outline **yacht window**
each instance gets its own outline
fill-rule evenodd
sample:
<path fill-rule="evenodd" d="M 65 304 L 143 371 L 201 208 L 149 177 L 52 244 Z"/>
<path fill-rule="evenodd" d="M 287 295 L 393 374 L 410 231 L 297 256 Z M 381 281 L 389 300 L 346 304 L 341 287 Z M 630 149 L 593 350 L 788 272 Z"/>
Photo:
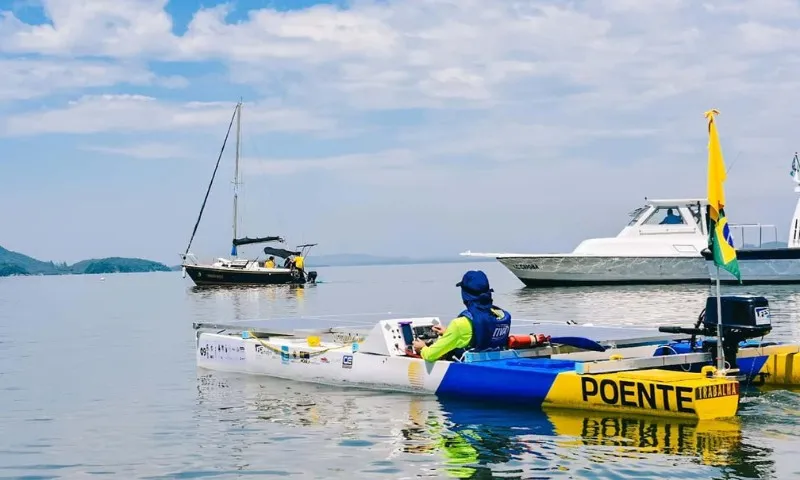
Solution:
<path fill-rule="evenodd" d="M 628 226 L 631 226 L 637 223 L 644 213 L 647 211 L 648 207 L 646 205 L 636 209 L 629 213 L 630 217 L 631 215 L 631 220 L 629 221 Z"/>
<path fill-rule="evenodd" d="M 647 220 L 643 225 L 672 225 L 676 224 L 681 225 L 686 225 L 686 223 L 682 216 L 678 206 L 663 206 L 655 209 L 652 215 Z"/>
<path fill-rule="evenodd" d="M 702 229 L 702 217 L 700 207 L 701 206 L 696 204 L 694 205 L 689 205 L 687 206 L 693 217 L 698 228 Z"/>

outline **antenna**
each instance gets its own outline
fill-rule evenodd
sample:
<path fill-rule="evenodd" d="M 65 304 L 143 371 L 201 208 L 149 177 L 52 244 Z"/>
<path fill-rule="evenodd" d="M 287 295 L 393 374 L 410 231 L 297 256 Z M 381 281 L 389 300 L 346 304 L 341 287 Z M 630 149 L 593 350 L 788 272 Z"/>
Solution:
<path fill-rule="evenodd" d="M 742 152 L 742 150 L 740 150 L 737 154 L 737 155 L 728 167 L 727 172 L 726 170 L 726 175 L 729 173 L 732 168 L 733 165 L 735 164 Z"/>

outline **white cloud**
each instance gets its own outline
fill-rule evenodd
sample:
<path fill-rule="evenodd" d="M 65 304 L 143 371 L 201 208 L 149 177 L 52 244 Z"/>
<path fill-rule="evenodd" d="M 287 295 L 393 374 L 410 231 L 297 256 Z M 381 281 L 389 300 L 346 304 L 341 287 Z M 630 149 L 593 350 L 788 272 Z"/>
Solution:
<path fill-rule="evenodd" d="M 146 60 L 217 60 L 229 65 L 232 80 L 257 88 L 278 111 L 264 109 L 263 117 L 247 120 L 268 129 L 332 132 L 333 128 L 370 131 L 370 123 L 359 123 L 359 112 L 415 108 L 438 109 L 448 122 L 420 132 L 437 137 L 469 136 L 473 143 L 481 135 L 512 157 L 520 157 L 537 144 L 548 150 L 564 147 L 577 132 L 644 129 L 660 132 L 680 130 L 678 112 L 685 118 L 714 106 L 730 113 L 732 104 L 769 102 L 765 85 L 777 85 L 784 93 L 798 71 L 797 50 L 782 19 L 793 18 L 798 6 L 786 0 L 745 1 L 739 0 L 636 2 L 625 0 L 564 4 L 549 2 L 411 0 L 402 2 L 362 0 L 343 10 L 326 4 L 284 13 L 266 8 L 252 10 L 243 21 L 227 24 L 228 5 L 197 11 L 183 34 L 173 35 L 164 0 L 42 0 L 52 24 L 26 25 L 7 11 L 0 23 L 0 50 L 16 54 L 27 53 L 60 56 L 76 63 L 70 74 L 50 74 L 56 87 L 103 86 L 122 82 L 126 70 L 128 83 L 154 83 L 152 72 L 72 59 L 92 54 L 138 62 Z M 189 106 L 115 96 L 82 98 L 70 106 L 10 117 L 5 123 L 5 134 L 48 132 L 90 133 L 118 129 L 138 131 L 221 125 L 228 105 L 188 110 Z M 18 74 L 12 83 L 36 91 L 36 73 Z M 785 50 L 780 68 L 761 53 Z M 167 79 L 161 85 L 190 86 L 188 80 Z M 644 117 L 648 109 L 665 112 Z"/>
<path fill-rule="evenodd" d="M 324 5 L 284 13 L 264 7 L 231 24 L 228 6 L 199 10 L 181 35 L 175 35 L 162 0 L 42 0 L 51 23 L 29 26 L 6 11 L 0 21 L 0 58 L 10 75 L 0 79 L 0 98 L 8 101 L 74 91 L 72 103 L 43 99 L 33 109 L 22 101 L 0 120 L 0 135 L 129 133 L 122 144 L 91 138 L 81 143 L 97 153 L 159 159 L 191 156 L 193 144 L 184 138 L 168 144 L 159 133 L 197 133 L 214 135 L 214 154 L 232 112 L 233 102 L 209 102 L 246 95 L 243 127 L 247 133 L 292 132 L 290 140 L 280 133 L 269 135 L 269 147 L 243 159 L 244 170 L 258 182 L 271 177 L 322 173 L 327 183 L 308 189 L 331 200 L 325 206 L 335 210 L 338 195 L 356 191 L 371 202 L 364 209 L 381 207 L 398 214 L 410 208 L 409 220 L 438 216 L 454 230 L 468 228 L 473 210 L 492 215 L 501 209 L 509 226 L 516 221 L 510 209 L 519 209 L 532 237 L 540 227 L 563 225 L 565 216 L 580 208 L 597 208 L 595 223 L 576 224 L 554 234 L 576 237 L 606 222 L 603 209 L 628 207 L 633 197 L 703 195 L 706 135 L 703 111 L 717 107 L 723 146 L 729 164 L 739 157 L 729 179 L 730 199 L 775 195 L 773 188 L 753 187 L 786 180 L 799 114 L 794 106 L 800 99 L 800 47 L 794 41 L 800 16 L 797 2 L 786 0 L 613 0 L 569 2 L 550 0 L 356 0 L 346 10 Z M 184 77 L 159 77 L 161 62 L 177 61 L 222 67 L 225 75 L 181 73 Z M 487 193 L 463 198 L 462 186 L 484 185 Z M 182 87 L 179 101 L 162 88 Z M 334 182 L 344 182 L 346 192 L 332 190 Z M 346 132 L 351 139 L 331 138 Z"/>
<path fill-rule="evenodd" d="M 407 171 L 414 166 L 418 166 L 419 155 L 407 150 L 388 150 L 366 154 L 362 153 L 323 157 L 282 159 L 244 158 L 240 161 L 244 172 L 251 175 L 284 175 L 301 173 L 311 171 L 350 171 L 357 170 L 361 172 L 375 173 L 381 171 L 385 172 L 400 169 Z"/>
<path fill-rule="evenodd" d="M 89 145 L 81 148 L 84 150 L 114 155 L 118 155 L 142 159 L 177 159 L 192 158 L 193 156 L 190 150 L 180 145 L 157 142 L 148 142 L 139 144 L 117 146 L 101 145 Z"/>
<path fill-rule="evenodd" d="M 211 128 L 223 132 L 233 113 L 234 104 L 221 102 L 191 102 L 185 103 L 161 102 L 151 96 L 126 95 L 113 95 L 85 96 L 62 108 L 40 112 L 31 112 L 7 118 L 0 129 L 0 133 L 10 136 L 31 135 L 50 133 L 88 134 L 113 131 L 136 132 L 159 132 L 178 129 L 189 130 Z M 313 131 L 331 128 L 332 122 L 323 118 L 314 117 L 298 109 L 286 108 L 273 108 L 269 105 L 257 105 L 247 109 L 247 129 L 253 132 L 276 131 Z"/>
<path fill-rule="evenodd" d="M 179 76 L 160 78 L 139 64 L 121 63 L 114 63 L 106 61 L 52 60 L 21 58 L 0 59 L 0 101 L 29 99 L 52 94 L 56 92 L 79 92 L 86 88 L 109 87 L 121 84 L 138 85 L 160 85 L 169 88 L 177 88 L 186 86 L 188 80 Z"/>
<path fill-rule="evenodd" d="M 788 20 L 800 17 L 800 5 L 794 0 L 733 0 L 729 1 L 706 2 L 704 4 L 707 11 L 736 14 L 750 18 L 780 20 Z"/>
<path fill-rule="evenodd" d="M 36 53 L 69 57 L 80 55 L 99 55 L 115 57 L 139 58 L 145 53 L 164 53 L 171 45 L 171 19 L 163 9 L 168 0 L 41 0 L 45 13 L 53 24 L 27 25 L 8 12 L 0 18 L 0 52 L 23 53 Z"/>
<path fill-rule="evenodd" d="M 425 107 L 444 108 L 461 107 L 494 108 L 499 104 L 520 100 L 519 94 L 562 95 L 561 90 L 585 92 L 578 99 L 585 105 L 639 109 L 705 88 L 715 80 L 734 82 L 738 90 L 758 66 L 737 57 L 742 47 L 757 51 L 791 47 L 789 32 L 773 26 L 748 21 L 743 15 L 755 8 L 753 2 L 720 0 L 699 4 L 677 0 L 646 2 L 615 0 L 586 4 L 586 9 L 546 2 L 530 2 L 463 0 L 457 3 L 441 0 L 411 0 L 403 2 L 358 1 L 347 11 L 324 4 L 297 11 L 252 10 L 246 20 L 233 24 L 226 23 L 227 5 L 197 11 L 183 36 L 172 35 L 171 20 L 163 10 L 165 0 L 136 0 L 120 3 L 110 0 L 44 0 L 45 8 L 54 25 L 25 25 L 8 12 L 0 30 L 0 49 L 10 52 L 62 55 L 101 55 L 119 58 L 218 60 L 231 66 L 234 82 L 244 82 L 271 96 L 280 91 L 294 102 L 322 106 L 345 105 L 362 109 Z M 791 12 L 790 4 L 780 0 L 765 2 L 763 11 Z"/>
<path fill-rule="evenodd" d="M 758 22 L 749 21 L 739 25 L 739 29 L 742 35 L 745 46 L 751 52 L 771 52 L 783 50 L 793 50 L 792 42 L 797 39 L 799 30 L 791 30 L 768 25 Z"/>

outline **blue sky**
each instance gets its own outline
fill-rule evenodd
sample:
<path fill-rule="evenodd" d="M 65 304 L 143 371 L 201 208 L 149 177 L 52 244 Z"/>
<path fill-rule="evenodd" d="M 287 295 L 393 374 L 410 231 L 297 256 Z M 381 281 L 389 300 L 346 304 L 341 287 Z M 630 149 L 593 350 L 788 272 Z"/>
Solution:
<path fill-rule="evenodd" d="M 704 196 L 706 164 L 705 110 L 719 108 L 718 126 L 730 172 L 727 188 L 730 221 L 773 223 L 784 241 L 796 199 L 788 169 L 797 145 L 798 51 L 795 40 L 800 18 L 799 3 L 788 0 L 668 0 L 644 2 L 633 0 L 517 1 L 495 0 L 215 1 L 115 0 L 0 0 L 0 245 L 44 259 L 73 262 L 90 256 L 138 256 L 176 264 L 189 238 L 236 100 L 243 98 L 241 233 L 251 236 L 282 234 L 290 243 L 319 242 L 317 253 L 444 255 L 465 251 L 568 252 L 583 238 L 616 234 L 643 198 Z M 200 258 L 228 254 L 231 234 L 233 147 L 229 145 L 192 249 Z"/>

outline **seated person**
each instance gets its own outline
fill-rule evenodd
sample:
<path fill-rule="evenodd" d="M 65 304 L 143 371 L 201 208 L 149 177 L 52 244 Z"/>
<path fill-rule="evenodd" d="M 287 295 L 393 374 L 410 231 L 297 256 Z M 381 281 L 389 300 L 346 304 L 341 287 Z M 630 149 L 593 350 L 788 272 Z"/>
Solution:
<path fill-rule="evenodd" d="M 264 263 L 265 268 L 275 268 L 276 264 L 275 261 L 274 256 L 270 256 L 268 260 Z"/>
<path fill-rule="evenodd" d="M 507 348 L 511 323 L 510 313 L 494 305 L 487 276 L 481 271 L 468 271 L 456 286 L 461 287 L 461 294 L 463 302 L 466 307 L 450 324 L 447 328 L 437 325 L 434 329 L 441 337 L 428 347 L 422 339 L 414 339 L 413 348 L 425 361 L 435 361 L 444 357 L 453 358 L 460 356 L 466 348 L 477 351 L 486 350 L 498 350 Z"/>
<path fill-rule="evenodd" d="M 683 224 L 682 217 L 674 214 L 672 208 L 668 209 L 665 218 L 659 224 Z"/>

